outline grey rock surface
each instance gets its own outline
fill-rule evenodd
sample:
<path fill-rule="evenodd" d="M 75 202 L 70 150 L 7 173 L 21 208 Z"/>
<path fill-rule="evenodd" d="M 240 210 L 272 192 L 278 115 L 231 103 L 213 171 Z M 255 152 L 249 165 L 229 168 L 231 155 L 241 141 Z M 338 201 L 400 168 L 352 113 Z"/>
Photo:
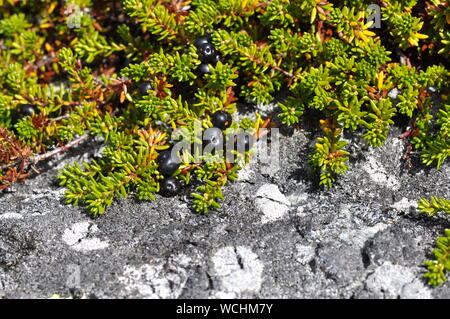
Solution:
<path fill-rule="evenodd" d="M 204 216 L 192 212 L 188 199 L 182 197 L 169 199 L 158 197 L 154 202 L 141 202 L 132 197 L 116 201 L 103 217 L 93 220 L 86 215 L 82 208 L 67 206 L 63 197 L 64 189 L 57 186 L 56 173 L 66 162 L 79 161 L 97 152 L 99 148 L 87 149 L 87 145 L 48 163 L 42 174 L 29 180 L 26 185 L 16 185 L 14 191 L 0 194 L 0 298 L 47 298 L 55 294 L 85 298 L 381 298 L 450 298 L 450 283 L 438 288 L 429 288 L 422 277 L 424 273 L 423 261 L 429 258 L 435 240 L 450 224 L 449 218 L 439 216 L 430 218 L 417 214 L 416 201 L 423 196 L 450 196 L 449 165 L 444 165 L 440 170 L 426 169 L 419 165 L 409 172 L 403 168 L 404 143 L 397 138 L 399 132 L 393 132 L 385 146 L 376 149 L 354 150 L 348 173 L 340 178 L 332 190 L 322 190 L 317 187 L 317 177 L 306 164 L 315 137 L 301 130 L 280 139 L 280 170 L 262 174 L 259 162 L 254 162 L 245 168 L 238 181 L 226 187 L 221 209 Z"/>

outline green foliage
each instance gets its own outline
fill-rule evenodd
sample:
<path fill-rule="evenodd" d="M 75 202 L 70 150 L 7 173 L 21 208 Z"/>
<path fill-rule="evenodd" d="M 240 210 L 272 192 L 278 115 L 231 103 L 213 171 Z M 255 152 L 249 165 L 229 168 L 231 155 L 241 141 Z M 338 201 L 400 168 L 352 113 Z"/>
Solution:
<path fill-rule="evenodd" d="M 131 191 L 135 190 L 139 199 L 154 200 L 154 195 L 159 189 L 158 181 L 161 177 L 157 170 L 158 166 L 155 161 L 155 149 L 163 149 L 162 141 L 164 137 L 163 133 L 150 129 L 137 131 L 138 138 L 133 138 L 121 133 L 110 133 L 108 145 L 104 150 L 102 160 L 84 164 L 84 170 L 77 163 L 67 166 L 59 176 L 60 184 L 68 188 L 66 195 L 69 203 L 75 205 L 84 205 L 93 218 L 104 213 L 106 208 L 110 205 L 115 197 L 119 198 L 128 196 Z"/>
<path fill-rule="evenodd" d="M 351 8 L 344 6 L 342 9 L 338 8 L 334 8 L 330 13 L 327 18 L 329 23 L 333 25 L 341 35 L 342 38 L 351 43 L 355 38 L 367 41 L 369 37 L 376 34 L 371 31 L 367 30 L 372 23 L 364 24 L 364 11 L 355 12 L 355 7 Z"/>
<path fill-rule="evenodd" d="M 174 15 L 170 13 L 166 7 L 161 2 L 153 0 L 124 0 L 123 3 L 124 9 L 129 15 L 137 20 L 140 24 L 141 29 L 145 32 L 147 30 L 154 35 L 160 40 L 167 39 L 167 40 L 174 39 L 178 34 L 179 25 L 178 25 Z"/>
<path fill-rule="evenodd" d="M 418 207 L 421 212 L 431 216 L 441 212 L 445 213 L 450 214 L 450 200 L 449 200 L 442 198 L 435 197 L 431 197 L 430 201 L 424 198 L 419 201 L 419 203 Z"/>
<path fill-rule="evenodd" d="M 367 139 L 370 145 L 377 147 L 377 146 L 381 146 L 387 137 L 388 130 L 390 125 L 394 123 L 392 119 L 395 113 L 395 109 L 392 105 L 392 102 L 388 99 L 382 99 L 376 102 L 370 99 L 370 105 L 371 109 L 367 116 L 368 119 L 365 125 L 367 128 L 367 132 L 363 136 L 363 138 Z"/>
<path fill-rule="evenodd" d="M 346 128 L 354 130 L 362 123 L 362 119 L 366 116 L 367 112 L 360 111 L 364 101 L 362 100 L 358 101 L 357 97 L 353 96 L 351 100 L 352 101 L 344 100 L 342 104 L 340 101 L 336 100 L 335 103 L 338 109 L 341 113 L 338 116 L 337 120 Z"/>
<path fill-rule="evenodd" d="M 398 5 L 392 5 L 387 7 L 383 12 L 384 13 L 388 23 L 391 27 L 391 34 L 399 44 L 400 49 L 405 49 L 411 46 L 418 46 L 419 40 L 428 38 L 428 36 L 424 34 L 419 33 L 421 30 L 424 22 L 420 18 L 412 16 L 410 11 L 402 12 Z"/>
<path fill-rule="evenodd" d="M 415 142 L 421 149 L 422 160 L 424 164 L 429 165 L 434 164 L 439 168 L 450 155 L 450 105 L 443 105 L 443 108 L 439 110 L 437 116 L 433 116 L 430 110 L 420 118 L 419 117 L 417 125 L 420 130 L 420 134 L 414 138 L 413 142 Z"/>
<path fill-rule="evenodd" d="M 433 250 L 435 260 L 425 262 L 425 265 L 428 270 L 424 276 L 430 285 L 437 286 L 441 285 L 447 281 L 446 272 L 450 271 L 450 229 L 446 229 L 443 237 L 439 237 L 436 242 L 437 249 Z M 430 201 L 424 198 L 419 201 L 418 207 L 421 213 L 423 213 L 432 216 L 438 213 L 443 213 L 450 214 L 450 200 L 436 197 L 431 197 Z"/>
<path fill-rule="evenodd" d="M 433 35 L 440 39 L 440 43 L 438 43 L 438 54 L 446 55 L 447 57 L 450 52 L 450 32 L 448 26 L 450 19 L 450 8 L 447 2 L 440 0 L 432 0 L 432 5 L 430 5 L 428 13 L 432 18 L 431 23 L 433 27 L 432 33 L 434 33 Z"/>
<path fill-rule="evenodd" d="M 342 140 L 342 129 L 337 127 L 337 125 L 331 120 L 322 120 L 321 123 L 323 132 L 325 136 L 322 138 L 318 138 L 318 142 L 316 143 L 314 152 L 311 157 L 310 162 L 312 166 L 320 170 L 320 184 L 330 188 L 335 180 L 335 175 L 338 174 L 343 175 L 348 168 L 348 167 L 345 163 L 349 160 L 348 156 L 350 153 L 344 150 L 345 147 L 348 143 Z"/>
<path fill-rule="evenodd" d="M 206 82 L 205 89 L 210 89 L 216 91 L 221 91 L 226 90 L 227 87 L 231 87 L 237 85 L 232 81 L 238 77 L 237 73 L 236 75 L 237 68 L 231 68 L 227 65 L 222 64 L 219 60 L 216 66 L 211 68 L 211 73 L 206 75 L 205 80 Z"/>
<path fill-rule="evenodd" d="M 425 265 L 429 271 L 423 276 L 428 280 L 429 285 L 437 286 L 441 285 L 447 281 L 446 272 L 450 271 L 450 229 L 445 229 L 445 236 L 438 238 L 436 242 L 437 249 L 433 250 L 433 253 L 436 259 L 432 261 L 426 261 Z"/>
<path fill-rule="evenodd" d="M 17 33 L 23 32 L 32 25 L 27 21 L 25 14 L 21 13 L 19 14 L 14 14 L 7 18 L 2 19 L 0 22 L 0 34 L 4 35 L 5 36 L 10 37 Z"/>
<path fill-rule="evenodd" d="M 123 47 L 114 43 L 109 44 L 105 38 L 106 37 L 101 36 L 98 32 L 94 31 L 87 36 L 82 37 L 75 45 L 75 50 L 80 57 L 84 58 L 87 63 L 92 63 L 96 57 L 100 56 L 105 57 L 109 56 L 116 51 L 120 51 L 124 49 Z"/>

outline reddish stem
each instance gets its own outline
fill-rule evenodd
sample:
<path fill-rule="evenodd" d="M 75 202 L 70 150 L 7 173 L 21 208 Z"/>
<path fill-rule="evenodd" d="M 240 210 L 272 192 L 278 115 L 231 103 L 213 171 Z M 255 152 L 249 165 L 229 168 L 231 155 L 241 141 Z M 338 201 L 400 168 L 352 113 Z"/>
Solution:
<path fill-rule="evenodd" d="M 63 146 L 49 152 L 39 155 L 30 158 L 25 161 L 24 165 L 28 166 L 30 164 L 35 165 L 39 162 L 50 158 L 75 146 L 88 138 L 89 136 L 90 135 L 86 134 L 73 140 L 67 144 Z M 17 165 L 20 161 L 0 166 L 0 170 L 10 168 Z"/>

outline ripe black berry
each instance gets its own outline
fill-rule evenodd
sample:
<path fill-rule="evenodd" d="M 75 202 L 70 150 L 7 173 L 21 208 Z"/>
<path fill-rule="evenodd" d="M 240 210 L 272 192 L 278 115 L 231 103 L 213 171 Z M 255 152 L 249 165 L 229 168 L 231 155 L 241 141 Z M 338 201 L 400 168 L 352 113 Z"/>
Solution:
<path fill-rule="evenodd" d="M 216 53 L 214 57 L 213 56 L 212 61 L 211 63 L 215 65 L 217 64 L 217 62 L 221 61 L 222 58 L 220 54 Z"/>
<path fill-rule="evenodd" d="M 235 147 L 236 148 L 238 152 L 246 152 L 250 150 L 253 146 L 255 142 L 255 140 L 254 136 L 246 133 L 241 133 L 236 136 Z"/>
<path fill-rule="evenodd" d="M 201 64 L 198 68 L 198 73 L 202 76 L 210 73 L 210 69 L 208 65 L 209 64 L 202 63 L 204 64 Z"/>
<path fill-rule="evenodd" d="M 206 43 L 199 47 L 199 51 L 200 59 L 203 63 L 208 62 L 212 63 L 213 62 L 215 57 L 216 57 L 216 52 L 213 45 L 209 43 Z"/>
<path fill-rule="evenodd" d="M 16 109 L 16 112 L 21 115 L 25 117 L 26 116 L 30 116 L 35 114 L 38 113 L 38 110 L 36 106 L 31 104 L 19 104 Z"/>
<path fill-rule="evenodd" d="M 36 106 L 31 104 L 19 104 L 16 108 L 14 112 L 13 111 L 12 120 L 13 124 L 17 123 L 20 119 L 27 116 L 31 116 L 35 114 L 38 114 L 39 112 Z"/>
<path fill-rule="evenodd" d="M 176 178 L 172 177 L 167 177 L 160 182 L 160 194 L 163 196 L 167 197 L 171 197 L 175 196 L 179 194 L 181 190 L 181 184 Z"/>
<path fill-rule="evenodd" d="M 210 44 L 212 39 L 211 40 L 211 36 L 207 35 L 200 37 L 195 41 L 194 45 L 198 48 L 205 44 Z"/>
<path fill-rule="evenodd" d="M 162 175 L 166 176 L 170 176 L 174 174 L 178 169 L 180 166 L 180 161 L 178 157 L 173 156 L 171 151 L 167 150 L 160 153 L 157 159 L 157 163 L 159 164 L 159 171 Z"/>
<path fill-rule="evenodd" d="M 144 82 L 140 85 L 139 90 L 141 95 L 144 96 L 149 94 L 147 93 L 153 89 L 150 83 L 148 82 Z"/>
<path fill-rule="evenodd" d="M 209 146 L 214 147 L 215 147 L 223 145 L 223 136 L 222 131 L 218 128 L 217 127 L 213 127 L 206 130 L 203 135 L 203 141 L 205 146 L 211 145 Z"/>
<path fill-rule="evenodd" d="M 224 111 L 218 111 L 214 113 L 211 118 L 212 124 L 216 127 L 221 128 L 219 129 L 224 130 L 230 126 L 232 122 L 232 118 L 230 114 L 228 112 Z"/>

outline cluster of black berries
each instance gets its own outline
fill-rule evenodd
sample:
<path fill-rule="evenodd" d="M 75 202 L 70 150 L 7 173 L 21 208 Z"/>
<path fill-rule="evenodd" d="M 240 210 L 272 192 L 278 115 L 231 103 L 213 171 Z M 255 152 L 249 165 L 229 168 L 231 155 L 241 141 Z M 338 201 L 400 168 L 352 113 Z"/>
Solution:
<path fill-rule="evenodd" d="M 172 175 L 180 168 L 180 158 L 174 158 L 172 151 L 168 150 L 160 153 L 157 159 L 160 173 L 166 177 L 160 182 L 160 194 L 167 197 L 172 197 L 180 193 L 181 189 L 181 182 Z M 223 131 L 230 127 L 232 123 L 232 117 L 227 111 L 216 111 L 211 117 L 213 127 L 209 129 L 204 133 L 203 138 L 204 146 L 210 146 L 215 147 L 223 144 Z M 196 39 L 195 44 L 197 49 L 202 63 L 198 69 L 198 74 L 203 75 L 210 73 L 209 64 L 216 65 L 217 62 L 221 60 L 221 56 L 216 51 L 211 41 L 211 37 L 208 35 Z M 246 134 L 242 139 L 238 138 L 238 143 L 243 141 L 245 150 L 249 150 L 254 141 Z M 140 87 L 140 91 L 141 95 L 146 95 L 152 88 L 149 82 L 143 82 Z"/>
<path fill-rule="evenodd" d="M 34 114 L 38 114 L 39 112 L 36 106 L 31 104 L 19 104 L 13 112 L 12 117 L 12 122 L 13 126 L 15 124 L 21 119 L 28 116 L 33 116 Z"/>
<path fill-rule="evenodd" d="M 214 146 L 219 145 L 223 137 L 221 131 L 229 128 L 232 123 L 232 119 L 230 114 L 225 111 L 217 111 L 212 115 L 211 120 L 214 127 L 208 131 L 212 132 L 209 134 L 205 134 L 204 139 L 205 141 L 211 140 Z M 245 133 L 241 133 L 236 136 L 236 139 L 234 145 L 234 149 L 241 151 L 247 152 L 253 147 L 255 140 L 253 136 Z"/>
<path fill-rule="evenodd" d="M 181 184 L 179 180 L 172 176 L 176 172 L 180 166 L 180 159 L 172 155 L 172 150 L 167 150 L 160 153 L 157 159 L 157 162 L 159 166 L 159 172 L 166 177 L 160 182 L 160 194 L 166 197 L 172 197 L 180 193 L 181 188 Z"/>
<path fill-rule="evenodd" d="M 162 152 L 158 155 L 157 162 L 159 166 L 159 172 L 166 177 L 160 182 L 160 194 L 166 197 L 172 197 L 178 195 L 181 189 L 181 182 L 172 175 L 180 168 L 180 159 L 173 154 L 171 150 L 167 150 Z M 203 137 L 204 145 L 211 145 L 214 147 L 221 144 L 223 140 L 223 135 L 222 131 L 230 127 L 232 120 L 231 116 L 228 112 L 222 111 L 217 111 L 212 116 L 212 122 L 214 126 L 206 131 Z"/>
<path fill-rule="evenodd" d="M 207 35 L 199 38 L 194 43 L 198 51 L 202 64 L 198 68 L 198 74 L 203 75 L 210 73 L 209 64 L 215 65 L 221 60 L 221 56 L 216 50 L 214 46 L 211 42 L 211 35 Z"/>
<path fill-rule="evenodd" d="M 223 131 L 230 127 L 232 123 L 232 117 L 228 112 L 224 111 L 216 111 L 211 117 L 213 127 L 205 131 L 203 135 L 203 141 L 205 147 L 210 146 L 215 149 L 219 148 L 224 146 L 224 140 Z M 236 135 L 234 143 L 234 149 L 240 152 L 246 152 L 250 150 L 253 146 L 255 142 L 254 136 L 243 132 Z"/>

